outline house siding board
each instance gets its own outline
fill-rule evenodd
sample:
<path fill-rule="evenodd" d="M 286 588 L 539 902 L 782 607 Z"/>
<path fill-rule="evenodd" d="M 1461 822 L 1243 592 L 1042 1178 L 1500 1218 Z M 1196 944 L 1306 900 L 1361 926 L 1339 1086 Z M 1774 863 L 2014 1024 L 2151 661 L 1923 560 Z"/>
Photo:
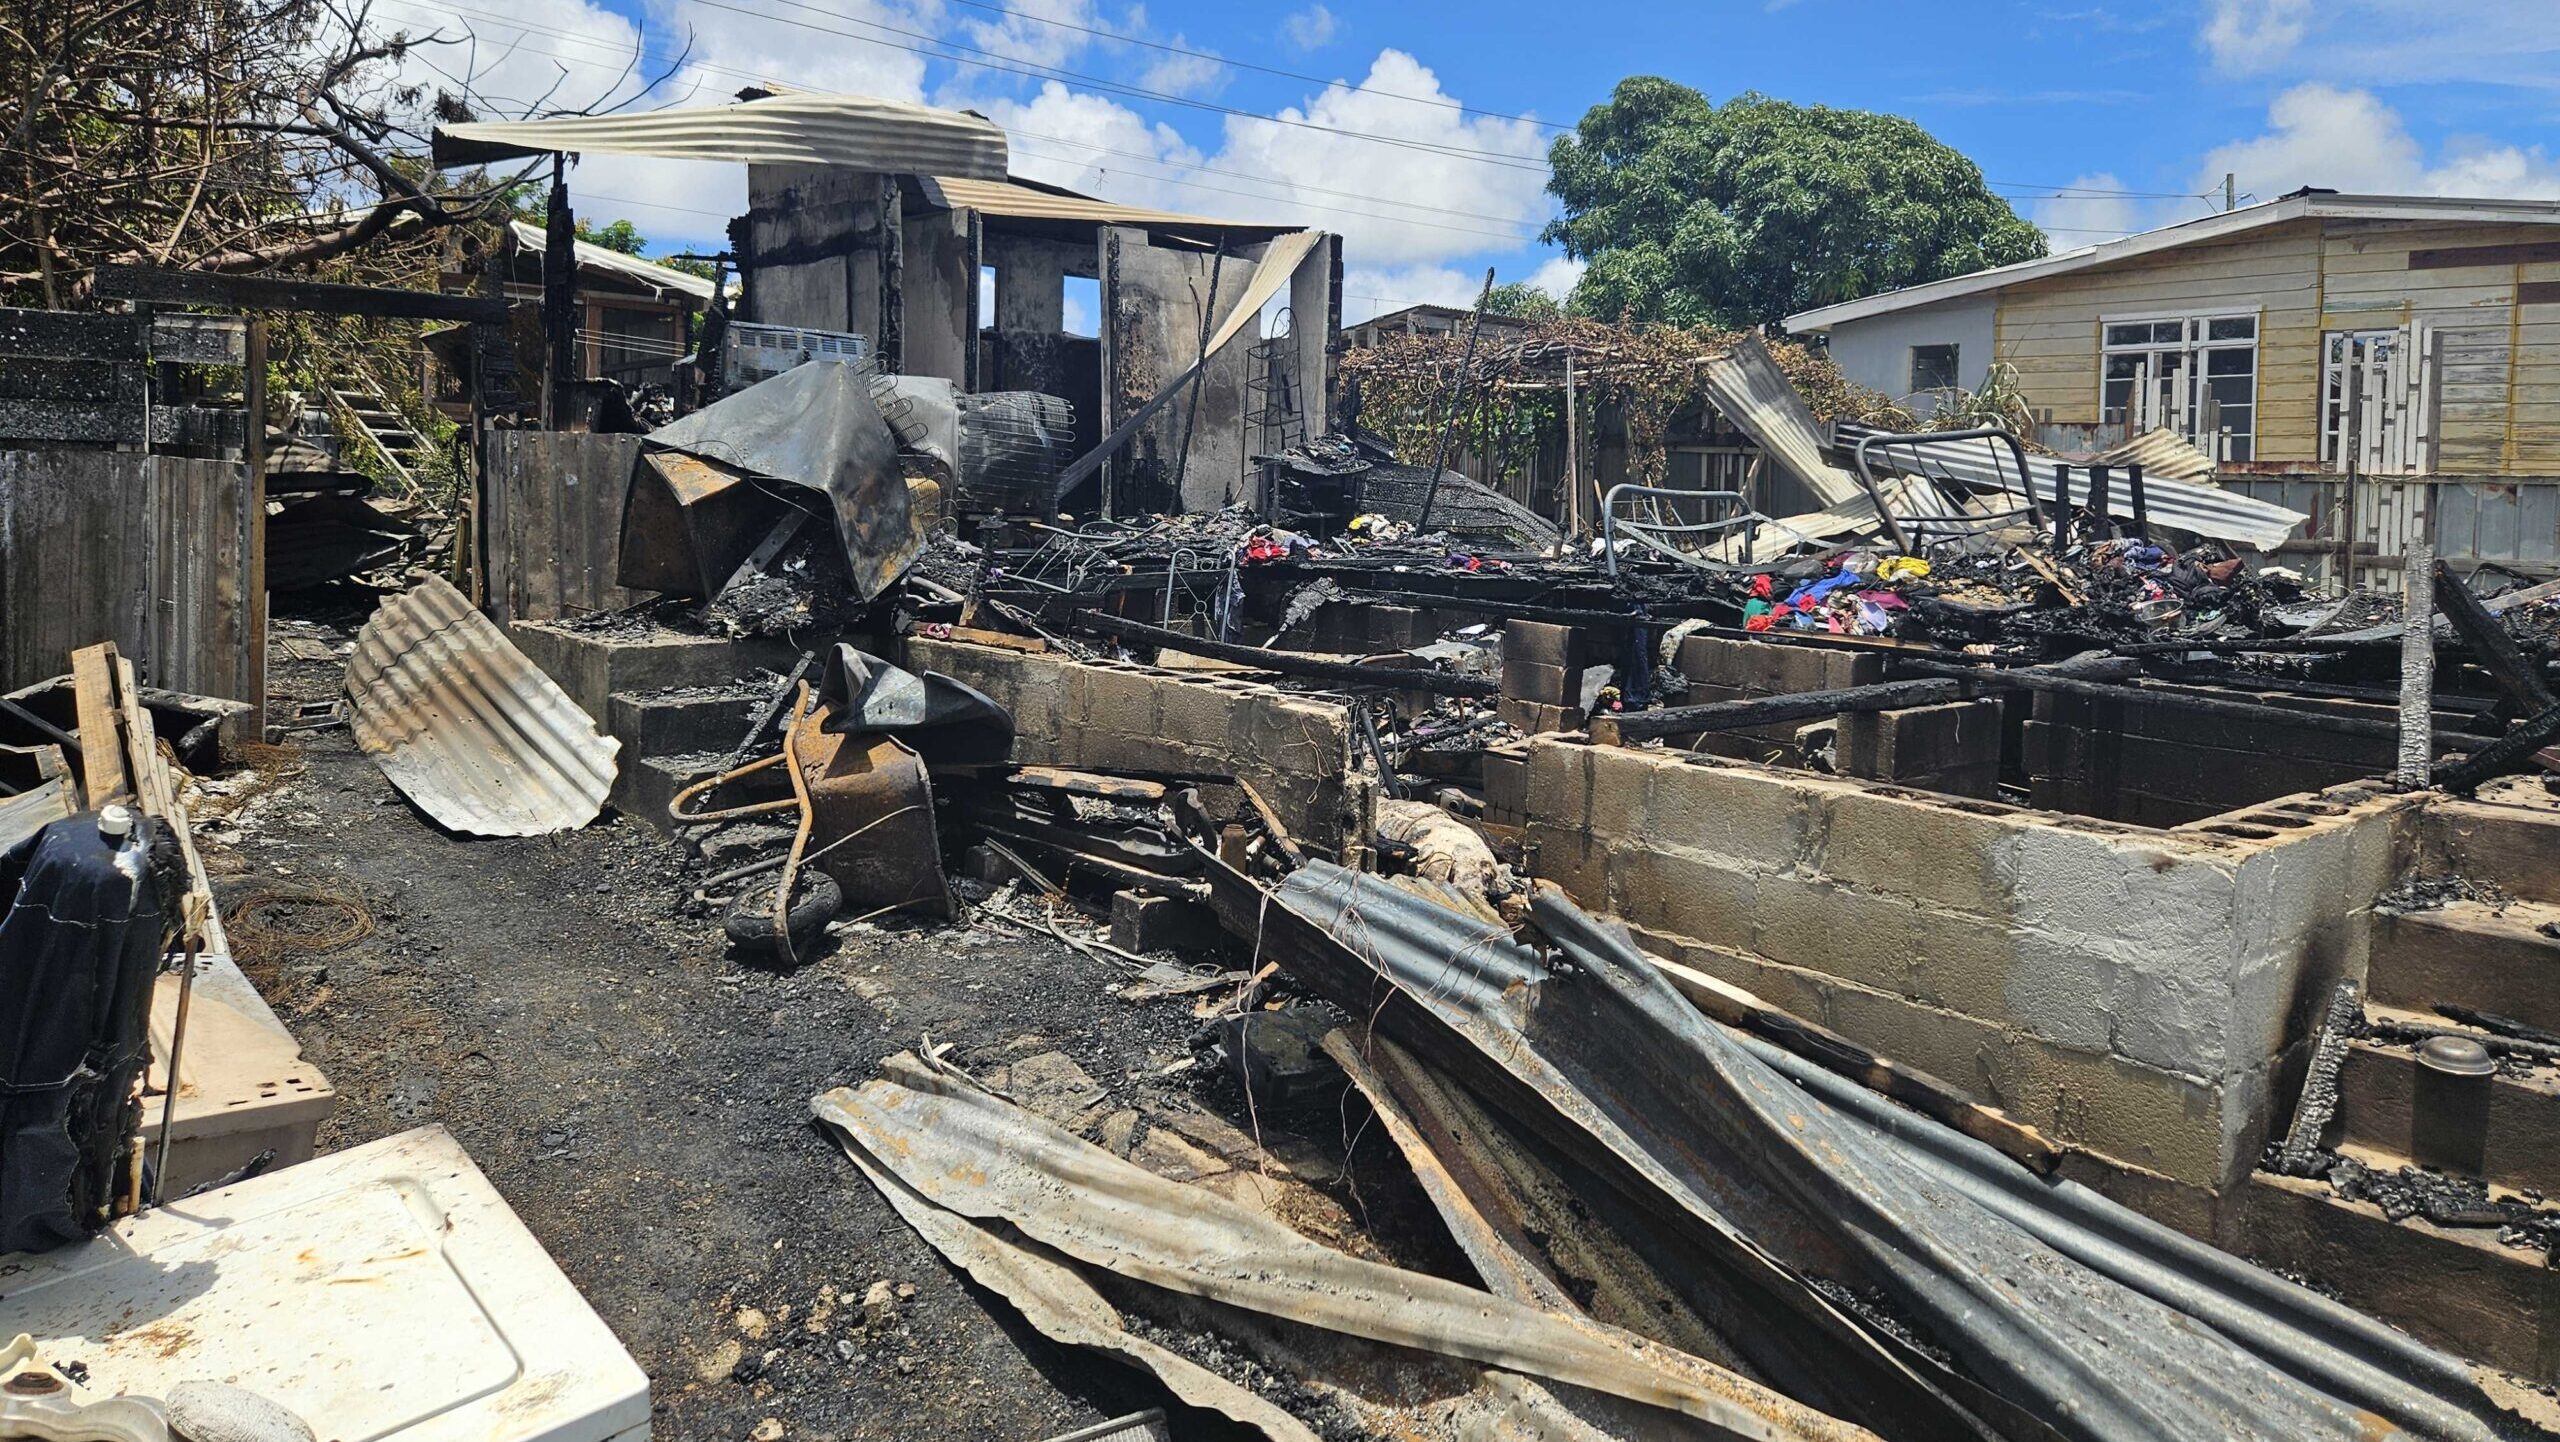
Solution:
<path fill-rule="evenodd" d="M 2118 265 L 2011 287 L 2002 293 L 1998 321 L 2000 358 L 2016 366 L 2029 402 L 2061 423 L 2092 424 L 2099 422 L 2102 317 L 2147 312 L 2255 312 L 2261 320 L 2256 457 L 2262 461 L 2306 461 L 2316 454 L 2319 223 L 2303 221 L 2223 243 L 2200 245 L 2134 258 Z"/>

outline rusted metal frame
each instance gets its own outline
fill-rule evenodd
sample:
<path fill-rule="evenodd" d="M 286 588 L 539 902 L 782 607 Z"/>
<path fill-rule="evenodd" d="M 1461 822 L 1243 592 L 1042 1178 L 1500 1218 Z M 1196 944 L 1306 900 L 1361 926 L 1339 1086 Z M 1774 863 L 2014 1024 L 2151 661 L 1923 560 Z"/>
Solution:
<path fill-rule="evenodd" d="M 1464 697 L 1488 698 L 1500 695 L 1499 680 L 1419 669 L 1346 663 L 1295 652 L 1270 650 L 1197 638 L 1186 633 L 1120 618 L 1097 610 L 1077 610 L 1071 622 L 1072 628 L 1095 634 L 1142 641 L 1194 655 L 1231 662 L 1266 671 L 1356 687 L 1371 687 Z"/>

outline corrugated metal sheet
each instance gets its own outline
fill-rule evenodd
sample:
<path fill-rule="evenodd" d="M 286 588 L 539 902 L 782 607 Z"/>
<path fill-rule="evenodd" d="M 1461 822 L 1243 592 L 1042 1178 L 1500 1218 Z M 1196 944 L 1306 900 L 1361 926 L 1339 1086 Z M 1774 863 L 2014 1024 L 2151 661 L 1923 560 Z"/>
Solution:
<path fill-rule="evenodd" d="M 2175 431 L 2165 428 L 2153 428 L 2103 452 L 2101 460 L 2114 465 L 2142 464 L 2148 482 L 2155 479 L 2194 483 L 2208 482 L 2217 470 L 2212 458 Z"/>
<path fill-rule="evenodd" d="M 494 429 L 482 491 L 481 535 L 492 615 L 501 620 L 554 620 L 598 610 L 618 610 L 652 595 L 618 585 L 621 525 L 632 477 L 642 447 L 640 436 Z"/>
<path fill-rule="evenodd" d="M 634 280 L 660 293 L 674 291 L 707 302 L 714 297 L 715 288 L 712 281 L 582 240 L 575 243 L 574 253 L 580 268 L 592 267 Z M 517 246 L 528 254 L 543 254 L 548 240 L 543 229 L 520 221 L 510 221 L 510 232 Z"/>
<path fill-rule="evenodd" d="M 754 163 L 828 165 L 903 174 L 947 175 L 1000 182 L 1008 176 L 1008 146 L 1003 130 L 981 116 L 853 95 L 788 94 L 718 106 L 677 107 L 647 112 L 506 122 L 478 122 L 436 128 L 433 154 L 440 165 L 479 164 L 550 152 L 632 154 L 665 158 Z"/>
<path fill-rule="evenodd" d="M 451 585 L 431 578 L 381 606 L 362 630 L 349 663 L 345 686 L 353 738 L 405 795 L 448 829 L 486 835 L 539 835 L 582 826 L 596 818 L 614 782 L 619 741 L 600 735 L 593 721 Z"/>
<path fill-rule="evenodd" d="M 1309 1240 L 1278 1219 L 1203 1188 L 1168 1180 L 1086 1141 L 961 1077 L 907 1055 L 888 1059 L 880 1079 L 818 1096 L 812 1108 L 868 1170 L 885 1173 L 929 1203 L 983 1223 L 1006 1222 L 1040 1246 L 1127 1280 L 1352 1337 L 1475 1362 L 1670 1412 L 1648 1436 L 1669 1434 L 1679 1417 L 1696 1418 L 1734 1437 L 1803 1442 L 1874 1442 L 1874 1435 L 1709 1362 L 1600 1322 L 1523 1304 L 1443 1278 L 1358 1258 Z"/>
<path fill-rule="evenodd" d="M 1787 379 L 1757 335 L 1748 335 L 1727 353 L 1702 361 L 1700 381 L 1718 410 L 1807 488 L 1826 508 L 1857 500 L 1864 494 L 1857 480 L 1825 458 L 1820 430 L 1793 384 Z"/>
<path fill-rule="evenodd" d="M 1685 1212 L 1720 1219 L 1799 1269 L 1865 1295 L 1884 1295 L 1925 1339 L 1955 1355 L 1972 1377 L 2065 1436 L 2088 1439 L 2230 1436 L 2492 1438 L 2500 1412 L 2451 1358 L 2427 1358 L 2416 1382 L 2338 1350 L 2337 1314 L 2272 1277 L 2190 1311 L 2199 1294 L 2086 1249 L 2067 1227 L 2018 1217 L 2035 1190 L 2026 1180 L 1997 1206 L 1972 1182 L 1922 1163 L 1891 1130 L 1810 1102 L 1789 1079 L 1690 1007 L 1626 938 L 1547 891 L 1532 904 L 1539 928 L 1572 964 L 1553 968 L 1497 930 L 1482 928 L 1371 877 L 1317 861 L 1291 875 L 1276 900 L 1374 969 L 1374 981 L 1434 1015 L 1488 1066 L 1537 1094 L 1658 1188 L 1666 1222 Z M 1349 992 L 1328 997 L 1397 1031 L 1412 1014 Z M 1461 1061 L 1440 1037 L 1414 1030 L 1409 1046 L 1436 1064 Z M 2102 1214 L 2083 1202 L 2081 1227 Z M 1340 984 L 1317 968 L 1319 990 Z"/>
<path fill-rule="evenodd" d="M 1022 184 L 1011 180 L 979 180 L 960 177 L 933 177 L 949 205 L 999 217 L 1087 222 L 1110 225 L 1145 226 L 1175 225 L 1209 228 L 1264 230 L 1289 228 L 1265 222 L 1232 221 L 1122 205 L 1090 197 Z"/>
<path fill-rule="evenodd" d="M 2154 484 L 2146 473 L 2145 500 L 2151 522 L 2213 539 L 2245 543 L 2263 551 L 2281 544 L 2309 519 L 2303 514 L 2222 489 L 2164 480 Z M 1878 463 L 1911 468 L 1987 490 L 2016 490 L 2015 467 L 1976 442 L 1899 444 L 1874 456 Z M 2050 505 L 2056 495 L 2052 466 L 2030 456 L 2030 483 L 2039 502 Z M 2105 501 L 2108 515 L 2130 519 L 2133 507 L 2124 473 L 2117 472 Z M 1836 429 L 1836 444 L 1848 448 L 1872 429 L 1844 423 Z M 2086 474 L 2075 474 L 2075 504 L 2085 504 Z"/>

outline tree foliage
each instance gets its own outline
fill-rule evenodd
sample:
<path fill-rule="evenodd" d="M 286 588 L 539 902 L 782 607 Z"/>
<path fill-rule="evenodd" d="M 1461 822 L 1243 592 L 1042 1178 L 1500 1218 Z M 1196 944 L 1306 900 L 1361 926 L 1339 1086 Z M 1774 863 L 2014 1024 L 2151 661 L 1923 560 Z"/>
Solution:
<path fill-rule="evenodd" d="M 1528 282 L 1516 281 L 1495 286 L 1487 295 L 1484 308 L 1487 314 L 1536 321 L 1553 320 L 1563 315 L 1563 305 L 1550 293 Z"/>
<path fill-rule="evenodd" d="M 577 220 L 576 232 L 579 239 L 625 255 L 640 256 L 648 242 L 629 218 L 618 218 L 602 225 L 586 219 Z"/>
<path fill-rule="evenodd" d="M 425 159 L 428 127 L 490 111 L 567 110 L 552 94 L 494 103 L 474 90 L 471 57 L 481 52 L 467 32 L 411 33 L 375 25 L 363 0 L 14 0 L 0 7 L 0 274 L 0 302 L 63 307 L 82 301 L 94 266 L 118 261 L 231 272 L 363 263 L 358 279 L 394 279 L 431 262 L 440 231 L 508 216 L 511 198 L 535 166 L 504 177 L 440 174 Z M 433 90 L 407 79 L 410 59 L 426 61 L 441 78 Z"/>
<path fill-rule="evenodd" d="M 1732 326 L 1770 323 L 1807 308 L 2040 256 L 2043 236 L 1988 189 L 1977 166 L 1905 118 L 1853 110 L 1804 107 L 1746 92 L 1718 106 L 1693 89 L 1656 77 L 1632 77 L 1552 145 L 1550 189 L 1563 206 L 1545 237 L 1590 264 L 1571 301 L 1575 312 L 1599 317 Z"/>

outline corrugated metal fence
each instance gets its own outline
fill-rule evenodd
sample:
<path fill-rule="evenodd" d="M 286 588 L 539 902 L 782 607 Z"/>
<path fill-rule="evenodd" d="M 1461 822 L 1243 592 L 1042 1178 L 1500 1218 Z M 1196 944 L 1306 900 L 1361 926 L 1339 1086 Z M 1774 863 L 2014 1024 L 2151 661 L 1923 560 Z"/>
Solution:
<path fill-rule="evenodd" d="M 2296 476 L 2276 477 L 2224 476 L 2221 487 L 2310 515 L 2303 532 L 2279 550 L 2280 558 L 2323 585 L 2334 586 L 2341 572 L 2342 538 L 2352 533 L 2355 544 L 2354 583 L 2362 586 L 2396 587 L 2403 554 L 2432 509 L 2437 554 L 2460 571 L 2492 566 L 2535 577 L 2560 576 L 2560 478 L 2507 480 L 2391 476 L 2358 478 L 2351 498 L 2346 477 Z"/>
<path fill-rule="evenodd" d="M 502 430 L 490 434 L 482 511 L 489 612 L 497 620 L 554 620 L 631 605 L 652 595 L 616 584 L 624 503 L 642 442 L 638 436 Z"/>

